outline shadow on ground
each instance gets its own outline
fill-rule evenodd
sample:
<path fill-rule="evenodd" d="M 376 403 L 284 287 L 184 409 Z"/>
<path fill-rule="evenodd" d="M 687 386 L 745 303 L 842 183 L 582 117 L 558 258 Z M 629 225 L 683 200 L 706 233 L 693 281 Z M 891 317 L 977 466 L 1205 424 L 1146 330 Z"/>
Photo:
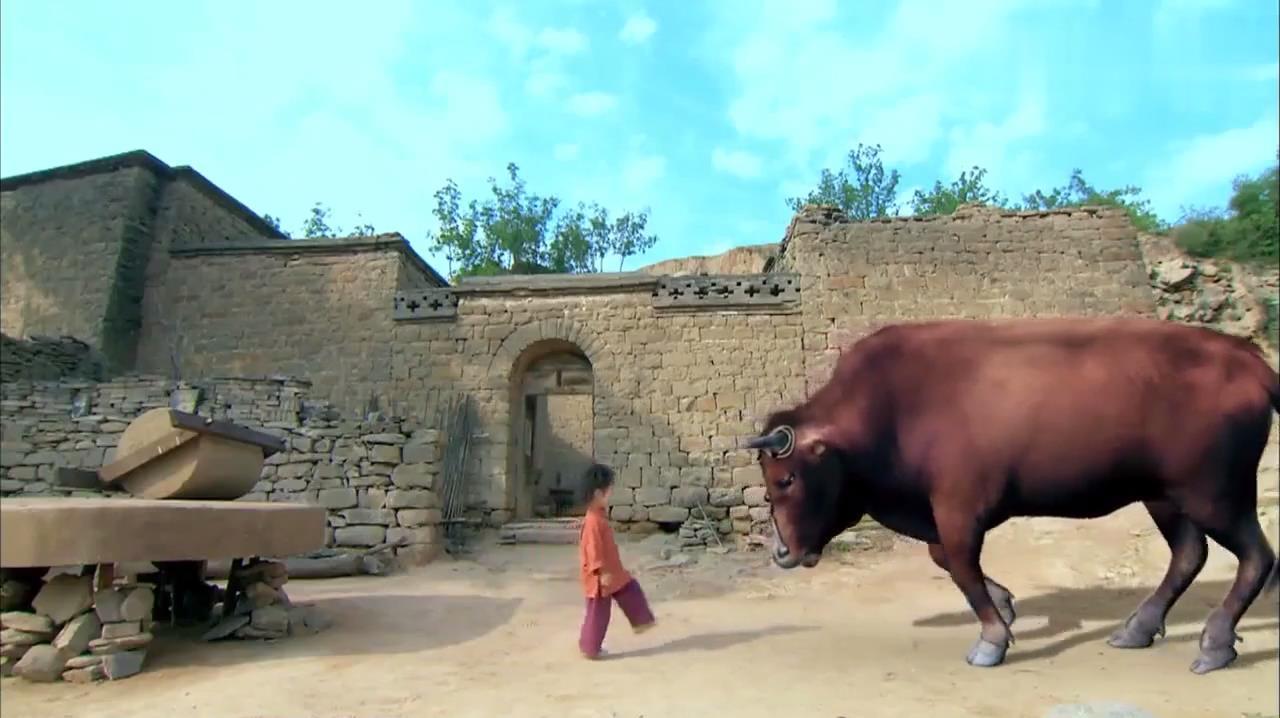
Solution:
<path fill-rule="evenodd" d="M 1010 652 L 1008 664 L 1053 657 L 1081 645 L 1104 642 L 1154 588 L 1148 587 L 1091 587 L 1087 588 L 1059 588 L 1032 596 L 1015 598 L 1017 618 L 1013 628 L 1018 640 L 1057 639 L 1035 648 L 1018 648 Z M 1168 637 L 1156 641 L 1195 644 L 1207 614 L 1219 604 L 1229 589 L 1231 581 L 1206 581 L 1193 584 L 1173 608 L 1167 620 Z M 1243 619 L 1270 619 L 1241 625 L 1237 631 L 1245 640 L 1236 646 L 1241 654 L 1234 665 L 1246 666 L 1268 660 L 1278 660 L 1275 648 L 1247 651 L 1248 635 L 1280 628 L 1280 608 L 1273 594 L 1259 596 Z M 952 627 L 972 625 L 976 633 L 978 624 L 972 612 L 967 610 L 938 614 L 916 620 L 912 625 L 920 627 Z M 1032 617 L 1044 618 L 1048 623 L 1033 628 L 1018 630 Z M 1104 627 L 1085 629 L 1085 623 L 1107 622 Z M 1190 632 L 1177 631 L 1180 628 L 1192 628 Z"/>
<path fill-rule="evenodd" d="M 633 658 L 664 655 L 693 651 L 716 651 L 770 636 L 781 635 L 814 630 L 815 626 L 775 626 L 761 629 L 698 634 L 677 639 L 652 647 L 614 654 L 618 658 Z"/>
<path fill-rule="evenodd" d="M 375 654 L 413 653 L 436 650 L 478 639 L 508 623 L 521 603 L 520 599 L 470 595 L 437 596 L 402 594 L 360 594 L 317 598 L 298 602 L 311 607 L 333 623 L 329 628 L 317 634 L 294 636 L 277 641 L 229 640 L 207 643 L 200 639 L 203 628 L 178 628 L 159 631 L 147 658 L 150 667 L 222 666 L 317 656 L 336 657 Z"/>

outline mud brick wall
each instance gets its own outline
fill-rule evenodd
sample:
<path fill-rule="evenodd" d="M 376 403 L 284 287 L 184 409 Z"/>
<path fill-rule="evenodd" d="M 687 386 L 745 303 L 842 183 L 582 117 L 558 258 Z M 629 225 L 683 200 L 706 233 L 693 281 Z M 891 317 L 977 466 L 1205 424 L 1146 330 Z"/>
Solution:
<path fill-rule="evenodd" d="M 767 518 L 759 472 L 749 452 L 736 449 L 738 440 L 754 431 L 767 413 L 802 396 L 804 389 L 800 313 L 713 312 L 667 313 L 654 309 L 650 286 L 579 289 L 566 286 L 518 298 L 506 293 L 466 294 L 454 319 L 396 323 L 391 371 L 393 394 L 423 402 L 402 409 L 431 417 L 443 399 L 459 391 L 475 398 L 480 426 L 473 445 L 472 502 L 486 510 L 494 524 L 507 520 L 515 508 L 515 489 L 507 479 L 518 451 L 515 403 L 525 368 L 546 354 L 575 349 L 587 357 L 593 372 L 593 456 L 620 472 L 611 512 L 622 527 L 642 531 L 684 521 L 699 503 L 726 530 L 748 531 L 753 506 L 759 519 Z"/>
<path fill-rule="evenodd" d="M 404 242 L 398 235 L 368 240 L 307 240 L 180 248 L 168 252 L 163 280 L 151 289 L 137 369 L 143 373 L 198 379 L 221 376 L 286 375 L 306 377 L 313 385 L 312 394 L 351 411 L 363 408 L 373 396 L 385 405 L 393 352 L 391 307 L 395 291 L 431 281 L 420 269 L 405 259 Z"/>
<path fill-rule="evenodd" d="M 57 466 L 96 469 L 113 459 L 121 435 L 130 421 L 149 409 L 169 406 L 239 423 L 285 438 L 287 449 L 268 458 L 258 483 L 243 500 L 306 502 L 328 509 L 328 546 L 373 546 L 385 541 L 405 543 L 398 553 L 413 563 L 428 560 L 436 554 L 441 516 L 437 485 L 439 455 L 437 431 L 412 423 L 395 421 L 361 422 L 341 420 L 327 404 L 308 401 L 309 383 L 285 379 L 236 379 L 183 384 L 145 377 L 103 382 L 8 382 L 0 386 L 0 496 L 97 495 L 93 492 L 65 489 L 52 484 Z"/>
<path fill-rule="evenodd" d="M 882 325 L 893 322 L 943 318 L 991 318 L 1024 316 L 1154 314 L 1155 304 L 1135 229 L 1123 211 L 1105 207 L 1018 214 L 970 205 L 947 217 L 899 218 L 855 224 L 833 208 L 806 207 L 791 221 L 775 268 L 801 273 L 804 302 L 804 351 L 809 392 L 827 379 L 841 348 Z"/>
<path fill-rule="evenodd" d="M 27 381 L 54 381 L 64 378 L 73 378 L 98 381 L 105 377 L 105 363 L 100 355 L 89 345 L 72 337 L 33 337 L 23 340 L 0 334 L 0 382 Z"/>

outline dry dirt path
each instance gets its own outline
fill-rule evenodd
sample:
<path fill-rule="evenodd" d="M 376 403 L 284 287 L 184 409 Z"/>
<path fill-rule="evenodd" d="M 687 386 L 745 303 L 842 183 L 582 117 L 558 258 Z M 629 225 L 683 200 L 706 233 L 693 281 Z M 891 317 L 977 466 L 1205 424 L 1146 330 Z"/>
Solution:
<path fill-rule="evenodd" d="M 667 717 L 698 716 L 896 717 L 1007 716 L 1037 718 L 1062 702 L 1121 702 L 1139 706 L 1158 718 L 1239 718 L 1280 714 L 1280 618 L 1276 593 L 1259 600 L 1242 624 L 1241 659 L 1227 670 L 1199 678 L 1188 673 L 1202 619 L 1225 592 L 1235 562 L 1214 545 L 1208 567 L 1171 617 L 1168 637 L 1145 651 L 1107 649 L 1104 639 L 1162 574 L 1168 552 L 1139 508 L 1095 522 L 1025 521 L 1003 527 L 989 538 L 985 567 L 1019 596 L 1018 640 L 1003 668 L 969 668 L 962 660 L 977 630 L 958 591 L 929 562 L 922 546 L 904 543 L 884 553 L 855 553 L 829 559 L 812 571 L 778 572 L 759 554 L 703 558 L 686 568 L 655 568 L 654 541 L 623 544 L 624 555 L 648 589 L 662 625 L 638 637 L 616 622 L 607 643 L 616 657 L 593 664 L 579 658 L 575 644 L 580 608 L 572 547 L 488 548 L 471 561 L 443 561 L 402 576 L 291 583 L 293 599 L 313 602 L 337 621 L 326 633 L 269 644 L 231 643 L 204 645 L 171 637 L 156 641 L 146 673 L 122 682 L 97 686 L 33 685 L 7 678 L 0 690 L 0 712 L 6 718 L 80 716 L 98 718 L 245 717 L 552 716 Z M 1280 543 L 1274 518 L 1268 528 L 1273 544 Z"/>

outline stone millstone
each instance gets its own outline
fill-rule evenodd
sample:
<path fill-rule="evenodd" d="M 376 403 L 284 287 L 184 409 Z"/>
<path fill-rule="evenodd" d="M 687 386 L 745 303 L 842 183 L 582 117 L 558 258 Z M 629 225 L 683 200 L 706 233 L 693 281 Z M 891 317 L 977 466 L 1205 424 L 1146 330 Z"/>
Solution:
<path fill-rule="evenodd" d="M 18 611 L 9 611 L 0 614 L 0 628 L 15 629 L 28 633 L 52 636 L 56 627 L 50 618 L 34 613 Z"/>
<path fill-rule="evenodd" d="M 91 641 L 98 637 L 101 630 L 101 624 L 96 614 L 89 612 L 80 615 L 68 622 L 53 641 L 53 645 L 68 655 L 73 656 L 84 652 Z"/>
<path fill-rule="evenodd" d="M 48 617 L 57 625 L 61 625 L 90 608 L 93 600 L 92 576 L 73 576 L 62 574 L 52 578 L 41 587 L 32 604 L 35 611 Z"/>
<path fill-rule="evenodd" d="M 50 644 L 42 644 L 33 647 L 18 661 L 14 668 L 14 674 L 32 682 L 55 682 L 61 677 L 68 655 L 63 651 Z"/>

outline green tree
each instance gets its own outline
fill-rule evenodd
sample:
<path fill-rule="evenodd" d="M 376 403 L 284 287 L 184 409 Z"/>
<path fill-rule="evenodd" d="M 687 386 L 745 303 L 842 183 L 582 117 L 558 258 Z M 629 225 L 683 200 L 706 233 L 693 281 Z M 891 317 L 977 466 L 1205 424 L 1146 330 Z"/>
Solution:
<path fill-rule="evenodd" d="M 1025 196 L 1019 208 L 1027 211 L 1044 210 L 1085 206 L 1107 206 L 1123 208 L 1129 215 L 1135 227 L 1141 231 L 1154 233 L 1164 231 L 1166 226 L 1153 211 L 1148 200 L 1141 198 L 1141 190 L 1133 185 L 1106 191 L 1099 190 L 1085 180 L 1080 169 L 1074 169 L 1066 185 L 1053 189 L 1047 193 L 1037 190 Z"/>
<path fill-rule="evenodd" d="M 1256 177 L 1240 176 L 1233 181 L 1233 193 L 1226 210 L 1194 210 L 1187 212 L 1172 233 L 1177 244 L 1190 254 L 1205 257 L 1218 257 L 1246 263 L 1261 263 L 1273 266 L 1280 260 L 1280 203 L 1280 152 L 1276 164 Z"/>
<path fill-rule="evenodd" d="M 1007 199 L 998 192 L 987 187 L 984 182 L 987 171 L 974 165 L 969 171 L 962 171 L 957 179 L 945 186 L 941 181 L 936 181 L 932 190 L 926 193 L 920 190 L 915 190 L 912 201 L 912 212 L 918 216 L 947 215 L 954 213 L 958 207 L 964 204 L 978 204 L 998 206 L 1007 206 Z"/>
<path fill-rule="evenodd" d="M 279 218 L 269 214 L 265 214 L 261 217 L 267 225 L 280 232 L 286 237 L 290 237 L 289 233 L 282 229 Z"/>
<path fill-rule="evenodd" d="M 557 272 L 575 273 L 603 271 L 606 256 L 618 256 L 621 267 L 628 257 L 643 253 L 656 244 L 656 237 L 645 233 L 649 211 L 637 213 L 627 212 L 611 220 L 608 211 L 598 205 L 581 203 L 557 213 L 561 206 L 560 198 L 529 193 L 515 163 L 507 164 L 507 184 L 502 184 L 490 177 L 490 196 L 481 201 L 472 200 L 464 205 L 461 191 L 451 178 L 435 193 L 436 207 L 433 211 L 440 228 L 431 236 L 434 250 L 444 253 L 453 276 Z"/>
<path fill-rule="evenodd" d="M 817 186 L 804 197 L 790 198 L 787 202 L 792 211 L 797 211 L 807 203 L 839 207 L 850 219 L 860 221 L 889 216 L 897 210 L 897 187 L 901 176 L 897 170 L 885 171 L 880 155 L 882 151 L 881 145 L 867 146 L 860 144 L 847 155 L 847 168 L 835 173 L 826 168 L 821 171 Z"/>

